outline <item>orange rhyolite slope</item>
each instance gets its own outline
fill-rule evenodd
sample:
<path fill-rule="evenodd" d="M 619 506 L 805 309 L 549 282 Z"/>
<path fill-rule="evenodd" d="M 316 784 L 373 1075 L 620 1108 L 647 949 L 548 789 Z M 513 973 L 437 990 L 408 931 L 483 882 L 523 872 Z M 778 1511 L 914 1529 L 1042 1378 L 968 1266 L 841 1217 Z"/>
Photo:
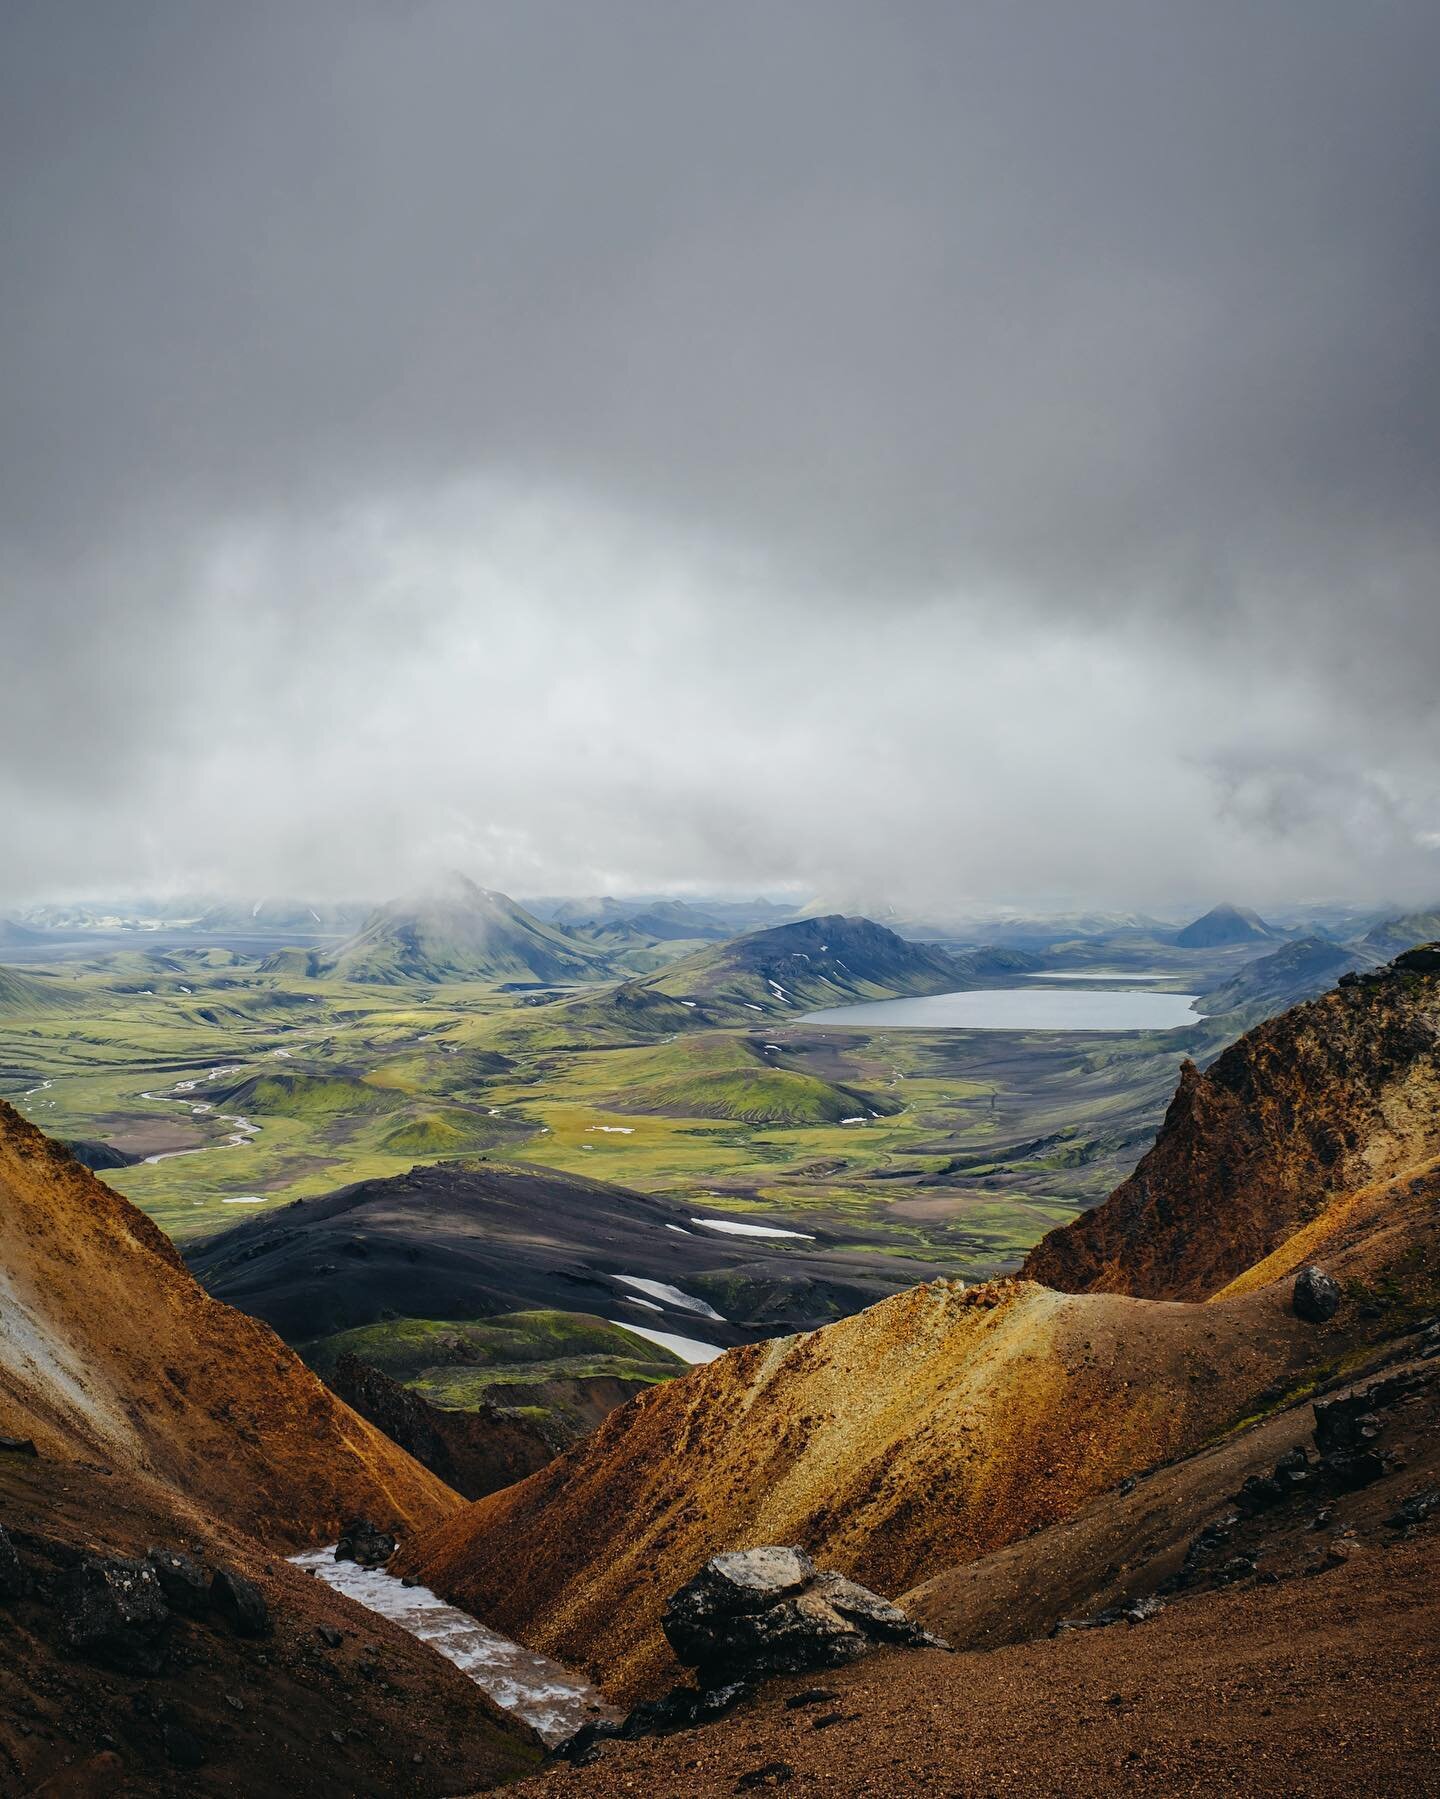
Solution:
<path fill-rule="evenodd" d="M 460 1503 L 451 1490 L 333 1396 L 269 1328 L 206 1296 L 157 1226 L 0 1101 L 0 1435 L 33 1438 L 43 1457 L 97 1463 L 141 1489 L 164 1489 L 171 1504 L 283 1544 L 304 1545 L 333 1534 L 342 1518 L 359 1512 L 408 1532 L 439 1521 Z"/>

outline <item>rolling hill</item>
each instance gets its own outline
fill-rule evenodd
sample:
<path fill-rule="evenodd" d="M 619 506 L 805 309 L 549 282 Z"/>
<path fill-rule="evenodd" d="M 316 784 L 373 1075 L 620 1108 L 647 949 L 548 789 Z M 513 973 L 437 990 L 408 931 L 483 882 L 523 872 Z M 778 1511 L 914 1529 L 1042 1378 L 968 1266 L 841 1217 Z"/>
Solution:
<path fill-rule="evenodd" d="M 57 979 L 23 973 L 0 966 L 0 1016 L 23 1016 L 80 1010 L 84 1003 Z"/>
<path fill-rule="evenodd" d="M 488 1498 L 414 1541 L 402 1566 L 454 1600 L 552 1654 L 601 1670 L 609 1690 L 628 1698 L 661 1690 L 677 1673 L 658 1627 L 665 1597 L 717 1550 L 758 1543 L 799 1543 L 820 1563 L 890 1593 L 1050 1524 L 1137 1468 L 1198 1446 L 1272 1381 L 1297 1379 L 1310 1337 L 1275 1295 L 1256 1295 L 1219 1313 L 1193 1306 L 1164 1313 L 1136 1299 L 1059 1296 L 1027 1281 L 966 1290 L 944 1282 L 911 1290 L 821 1331 L 740 1349 L 619 1409 L 590 1437 L 524 1483 Z"/>
<path fill-rule="evenodd" d="M 1360 946 L 1380 960 L 1387 959 L 1415 946 L 1440 939 L 1440 910 L 1427 910 L 1407 914 L 1381 922 L 1372 927 L 1360 941 Z"/>
<path fill-rule="evenodd" d="M 558 928 L 541 922 L 508 896 L 481 887 L 457 873 L 437 892 L 417 899 L 391 902 L 373 914 L 358 933 L 318 966 L 325 972 L 353 982 L 399 985 L 414 982 L 480 981 L 549 983 L 605 979 L 611 971 L 603 954 Z"/>
<path fill-rule="evenodd" d="M 1375 966 L 1381 958 L 1362 947 L 1341 945 L 1325 939 L 1312 937 L 1295 941 L 1246 963 L 1232 976 L 1200 996 L 1198 1009 L 1208 1016 L 1232 1015 L 1245 1024 L 1253 1024 L 1332 988 L 1343 974 Z"/>
<path fill-rule="evenodd" d="M 640 1012 L 659 1006 L 676 1025 L 753 1023 L 757 1015 L 790 1016 L 825 1005 L 946 990 L 960 984 L 964 970 L 945 950 L 907 941 L 869 919 L 836 916 L 799 920 L 748 934 L 700 951 L 641 981 L 630 983 L 615 998 Z"/>

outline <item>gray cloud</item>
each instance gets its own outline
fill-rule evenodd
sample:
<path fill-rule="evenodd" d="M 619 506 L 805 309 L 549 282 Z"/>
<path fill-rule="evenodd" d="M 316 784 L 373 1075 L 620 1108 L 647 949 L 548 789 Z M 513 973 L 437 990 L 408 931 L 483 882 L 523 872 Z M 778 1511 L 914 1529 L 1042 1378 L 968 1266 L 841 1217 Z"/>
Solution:
<path fill-rule="evenodd" d="M 16 0 L 0 25 L 0 197 L 7 249 L 0 327 L 0 601 L 10 678 L 0 726 L 0 790 L 9 827 L 0 893 L 163 879 L 367 888 L 445 858 L 515 886 L 783 880 L 932 901 L 1061 894 L 1139 902 L 1204 891 L 1433 892 L 1439 807 L 1439 126 L 1431 95 L 1440 19 L 1430 4 L 908 5 L 255 4 Z"/>

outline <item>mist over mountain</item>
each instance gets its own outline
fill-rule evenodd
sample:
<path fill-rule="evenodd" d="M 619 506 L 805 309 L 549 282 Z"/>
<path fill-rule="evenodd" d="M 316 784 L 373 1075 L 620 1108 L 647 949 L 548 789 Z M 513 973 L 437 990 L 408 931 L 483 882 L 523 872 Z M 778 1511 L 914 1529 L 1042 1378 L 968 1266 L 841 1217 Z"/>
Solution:
<path fill-rule="evenodd" d="M 1426 4 L 1047 8 L 736 6 L 666 18 L 641 5 L 232 8 L 147 0 L 143 31 L 94 0 L 21 1 L 0 24 L 0 103 L 9 270 L 0 347 L 0 611 L 9 680 L 0 720 L 1 904 L 129 885 L 382 899 L 462 865 L 510 894 L 709 889 L 886 896 L 902 909 L 1174 910 L 1224 882 L 1260 909 L 1298 894 L 1430 906 L 1437 879 L 1438 431 L 1430 325 L 1440 305 L 1433 225 L 1440 17 Z"/>

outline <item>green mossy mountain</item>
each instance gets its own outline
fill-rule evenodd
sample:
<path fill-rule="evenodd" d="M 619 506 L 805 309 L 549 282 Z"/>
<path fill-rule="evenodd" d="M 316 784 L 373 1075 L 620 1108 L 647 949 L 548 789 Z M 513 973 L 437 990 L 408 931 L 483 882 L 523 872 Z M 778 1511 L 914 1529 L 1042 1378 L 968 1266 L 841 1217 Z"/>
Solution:
<path fill-rule="evenodd" d="M 84 1003 L 55 978 L 22 974 L 11 968 L 0 967 L 0 1016 L 22 1016 L 79 1010 Z"/>
<path fill-rule="evenodd" d="M 400 985 L 415 982 L 439 983 L 472 980 L 538 983 L 601 980 L 612 974 L 603 952 L 534 917 L 515 901 L 456 873 L 437 891 L 418 899 L 391 902 L 374 912 L 361 930 L 321 966 L 326 973 L 354 982 Z"/>

